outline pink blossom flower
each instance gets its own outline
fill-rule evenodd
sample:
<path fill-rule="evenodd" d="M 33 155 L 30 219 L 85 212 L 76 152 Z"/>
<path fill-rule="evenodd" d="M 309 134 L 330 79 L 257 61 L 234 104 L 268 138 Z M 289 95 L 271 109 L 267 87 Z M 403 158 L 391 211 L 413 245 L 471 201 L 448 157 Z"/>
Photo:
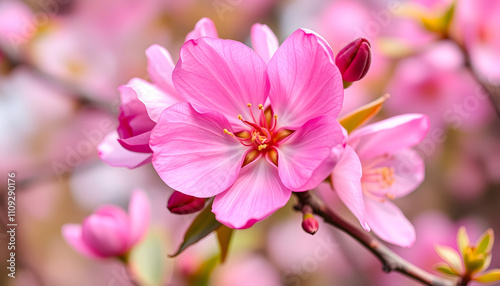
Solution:
<path fill-rule="evenodd" d="M 149 223 L 150 207 L 146 194 L 142 191 L 135 191 L 130 200 L 128 214 L 122 209 L 113 205 L 109 205 L 103 206 L 83 221 L 83 224 L 65 224 L 62 228 L 62 233 L 67 242 L 76 250 L 86 256 L 93 258 L 102 258 L 118 256 L 123 256 L 135 245 L 140 241 L 147 231 Z"/>
<path fill-rule="evenodd" d="M 417 188 L 424 179 L 424 165 L 420 156 L 410 148 L 422 141 L 429 129 L 429 121 L 425 115 L 415 114 L 407 114 L 390 118 L 359 129 L 350 134 L 344 153 L 332 173 L 332 185 L 341 200 L 358 219 L 365 230 L 371 230 L 385 241 L 405 247 L 411 246 L 415 240 L 415 232 L 413 226 L 399 209 L 390 200 L 405 196 Z"/>
<path fill-rule="evenodd" d="M 252 50 L 239 42 L 204 37 L 186 42 L 180 51 L 180 59 L 173 73 L 173 79 L 177 92 L 190 103 L 178 103 L 163 112 L 151 135 L 150 145 L 153 151 L 153 165 L 160 176 L 170 187 L 185 194 L 202 198 L 215 197 L 212 210 L 219 221 L 232 228 L 246 228 L 265 218 L 287 203 L 292 191 L 304 191 L 315 187 L 331 172 L 343 147 L 345 135 L 336 118 L 341 108 L 343 97 L 342 78 L 334 63 L 332 51 L 323 39 L 311 32 L 299 29 L 290 36 L 274 54 L 267 67 L 265 61 Z"/>

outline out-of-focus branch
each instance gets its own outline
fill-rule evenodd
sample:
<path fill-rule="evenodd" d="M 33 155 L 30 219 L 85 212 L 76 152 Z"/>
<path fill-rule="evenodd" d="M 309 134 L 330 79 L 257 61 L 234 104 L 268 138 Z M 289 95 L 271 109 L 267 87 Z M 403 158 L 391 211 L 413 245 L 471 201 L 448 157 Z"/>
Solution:
<path fill-rule="evenodd" d="M 379 259 L 383 265 L 383 270 L 386 272 L 396 271 L 416 280 L 426 285 L 435 286 L 452 286 L 463 285 L 451 280 L 445 279 L 427 272 L 405 260 L 366 232 L 354 226 L 340 217 L 332 211 L 322 202 L 317 198 L 313 196 L 308 192 L 298 192 L 294 193 L 299 201 L 298 209 L 302 209 L 302 207 L 306 205 L 310 206 L 315 214 L 321 217 L 328 223 L 342 230 L 360 243 Z"/>
<path fill-rule="evenodd" d="M 56 77 L 40 69 L 34 65 L 30 62 L 18 57 L 14 56 L 0 47 L 0 52 L 3 56 L 13 68 L 20 66 L 23 66 L 34 72 L 44 80 L 66 91 L 68 91 L 68 95 L 72 97 L 76 101 L 82 105 L 88 106 L 102 110 L 108 112 L 110 111 L 109 103 L 95 99 L 96 98 L 95 94 L 94 96 L 87 91 L 81 88 L 76 85 L 63 80 Z"/>
<path fill-rule="evenodd" d="M 489 96 L 489 98 L 498 117 L 500 117 L 500 87 L 492 84 L 475 70 L 471 60 L 470 55 L 466 48 L 460 43 L 450 36 L 446 36 L 445 39 L 449 39 L 457 45 L 461 52 L 463 56 L 464 60 L 464 65 L 476 81 L 480 84 L 483 89 Z"/>

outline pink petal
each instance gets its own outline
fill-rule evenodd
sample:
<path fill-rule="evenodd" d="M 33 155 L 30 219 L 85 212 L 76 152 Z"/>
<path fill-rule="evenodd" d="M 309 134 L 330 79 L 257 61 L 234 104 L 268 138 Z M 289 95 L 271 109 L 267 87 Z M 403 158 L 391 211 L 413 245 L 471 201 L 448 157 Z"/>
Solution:
<path fill-rule="evenodd" d="M 231 126 L 226 118 L 216 112 L 199 113 L 188 103 L 179 103 L 167 109 L 162 115 L 157 125 L 153 130 L 150 144 L 154 153 L 152 162 L 154 167 L 164 182 L 172 188 L 186 194 L 201 198 L 210 197 L 222 192 L 232 185 L 240 171 L 247 148 L 237 140 L 222 132 L 226 128 L 232 132 Z"/>
<path fill-rule="evenodd" d="M 167 93 L 155 86 L 148 82 L 138 78 L 133 78 L 124 87 L 129 89 L 136 94 L 139 99 L 146 107 L 147 112 L 149 116 L 154 122 L 158 122 L 160 116 L 163 111 L 167 108 L 174 104 L 183 101 L 175 94 Z"/>
<path fill-rule="evenodd" d="M 365 207 L 361 183 L 362 171 L 362 166 L 360 160 L 354 151 L 351 146 L 346 146 L 341 158 L 335 167 L 332 177 L 333 186 L 340 199 L 359 221 L 363 228 L 369 232 L 370 228 L 365 219 Z"/>
<path fill-rule="evenodd" d="M 130 247 L 137 243 L 146 233 L 148 229 L 149 225 L 150 217 L 150 203 L 148 197 L 144 191 L 140 190 L 135 190 L 132 195 L 130 200 L 128 209 L 130 225 L 130 241 L 129 245 Z"/>
<path fill-rule="evenodd" d="M 257 23 L 252 26 L 251 31 L 251 36 L 252 46 L 256 53 L 260 55 L 264 60 L 267 64 L 273 55 L 279 47 L 279 43 L 277 37 L 267 25 Z"/>
<path fill-rule="evenodd" d="M 126 149 L 130 151 L 136 152 L 147 153 L 149 154 L 153 152 L 151 150 L 149 147 L 149 140 L 151 131 L 144 133 L 131 137 L 123 139 L 118 138 L 118 142 Z"/>
<path fill-rule="evenodd" d="M 219 112 L 226 116 L 233 126 L 245 126 L 238 118 L 239 113 L 247 120 L 251 119 L 250 111 L 246 104 L 250 103 L 255 106 L 265 103 L 269 87 L 269 83 L 267 78 L 265 61 L 252 50 L 243 44 L 235 41 L 204 37 L 197 40 L 192 40 L 185 43 L 180 52 L 180 59 L 173 73 L 173 80 L 179 94 L 189 102 L 197 109 L 204 108 Z"/>
<path fill-rule="evenodd" d="M 215 214 L 218 221 L 232 228 L 241 229 L 250 227 L 256 222 L 264 219 L 286 204 L 291 196 L 291 191 L 282 184 L 279 177 L 277 168 L 274 164 L 270 163 L 263 157 L 242 168 L 240 175 L 233 185 L 226 191 L 216 196 L 214 201 L 212 210 Z"/>
<path fill-rule="evenodd" d="M 77 251 L 82 254 L 88 257 L 93 258 L 104 258 L 96 252 L 91 248 L 83 241 L 82 234 L 82 226 L 78 224 L 65 224 L 62 228 L 62 234 L 67 243 Z"/>
<path fill-rule="evenodd" d="M 176 93 L 172 80 L 172 73 L 175 66 L 170 54 L 166 49 L 156 44 L 151 46 L 146 50 L 146 54 L 148 61 L 147 68 L 149 77 L 150 77 L 153 83 L 165 92 L 171 95 L 175 95 Z"/>
<path fill-rule="evenodd" d="M 415 241 L 415 230 L 412 224 L 405 216 L 398 207 L 391 202 L 387 201 L 383 203 L 372 200 L 367 198 L 365 201 L 366 213 L 366 219 L 373 232 L 382 239 L 390 243 L 404 247 L 411 247 Z"/>
<path fill-rule="evenodd" d="M 396 198 L 402 197 L 412 192 L 423 182 L 425 174 L 425 168 L 423 160 L 418 154 L 418 153 L 411 149 L 404 149 L 399 151 L 391 156 L 386 160 L 379 163 L 379 166 L 394 168 L 394 177 L 395 181 L 389 188 L 382 188 L 378 191 L 374 190 L 370 192 L 377 194 L 381 197 L 386 197 L 386 193 L 392 195 Z"/>
<path fill-rule="evenodd" d="M 118 142 L 118 135 L 116 131 L 114 131 L 105 136 L 102 142 L 98 145 L 98 149 L 99 157 L 106 163 L 111 166 L 116 167 L 120 167 L 135 168 L 142 165 L 149 163 L 151 160 L 151 153 L 143 153 L 133 152 L 126 149 Z"/>
<path fill-rule="evenodd" d="M 426 115 L 418 114 L 406 114 L 404 115 L 396 116 L 366 126 L 351 133 L 348 142 L 356 151 L 362 161 L 368 158 L 372 158 L 379 155 L 388 154 L 392 154 L 402 149 L 412 147 L 416 145 L 422 141 L 426 135 L 429 129 L 429 121 Z"/>
<path fill-rule="evenodd" d="M 194 30 L 187 34 L 185 41 L 186 42 L 192 39 L 197 39 L 203 37 L 207 37 L 218 38 L 218 35 L 216 27 L 212 20 L 208 18 L 201 18 L 196 24 Z"/>
<path fill-rule="evenodd" d="M 341 110 L 343 99 L 343 88 L 342 77 L 332 58 L 331 50 L 322 39 L 313 33 L 299 29 L 286 39 L 270 61 L 268 65 L 268 72 L 271 85 L 270 98 L 274 111 L 278 116 L 279 125 L 292 129 L 296 129 L 309 120 L 319 116 L 330 115 L 336 117 Z"/>
<path fill-rule="evenodd" d="M 294 191 L 304 191 L 314 188 L 330 174 L 340 158 L 341 152 L 332 152 L 335 147 L 342 148 L 345 141 L 345 134 L 342 127 L 333 116 L 323 116 L 310 120 L 288 137 L 284 143 L 278 147 L 278 165 L 279 175 L 284 185 L 288 188 Z"/>

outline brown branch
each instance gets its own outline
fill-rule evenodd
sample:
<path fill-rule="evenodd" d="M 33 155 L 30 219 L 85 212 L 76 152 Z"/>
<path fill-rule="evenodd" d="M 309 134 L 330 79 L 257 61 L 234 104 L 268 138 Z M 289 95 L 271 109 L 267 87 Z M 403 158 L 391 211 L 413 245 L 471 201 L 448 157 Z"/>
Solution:
<path fill-rule="evenodd" d="M 490 81 L 482 76 L 475 70 L 471 60 L 470 55 L 466 47 L 454 38 L 447 34 L 444 38 L 449 40 L 453 42 L 458 47 L 462 54 L 464 61 L 464 67 L 468 70 L 471 75 L 479 84 L 482 88 L 489 96 L 490 101 L 495 111 L 497 116 L 500 117 L 500 86 L 495 85 L 490 83 Z"/>
<path fill-rule="evenodd" d="M 383 270 L 386 272 L 396 271 L 416 280 L 426 285 L 435 286 L 453 286 L 460 285 L 453 281 L 431 274 L 412 264 L 399 256 L 379 241 L 364 231 L 354 226 L 340 217 L 332 211 L 322 202 L 308 192 L 299 192 L 295 194 L 299 200 L 299 204 L 298 209 L 302 209 L 302 207 L 306 205 L 310 206 L 315 214 L 321 217 L 328 223 L 338 228 L 346 233 L 359 242 L 380 260 L 383 266 Z"/>
<path fill-rule="evenodd" d="M 64 90 L 69 93 L 66 94 L 83 106 L 87 106 L 107 112 L 112 112 L 113 107 L 108 103 L 98 99 L 105 97 L 102 95 L 93 95 L 86 90 L 72 83 L 65 81 L 50 74 L 39 68 L 29 61 L 16 56 L 0 47 L 0 53 L 7 61 L 10 65 L 10 68 L 13 69 L 19 66 L 24 66 L 35 73 L 46 82 Z"/>

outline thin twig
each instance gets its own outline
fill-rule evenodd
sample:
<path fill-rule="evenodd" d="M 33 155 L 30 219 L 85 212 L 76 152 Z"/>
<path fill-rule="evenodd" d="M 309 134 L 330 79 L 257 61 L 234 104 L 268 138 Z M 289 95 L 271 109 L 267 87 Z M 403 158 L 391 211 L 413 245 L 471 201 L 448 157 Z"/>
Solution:
<path fill-rule="evenodd" d="M 459 285 L 454 281 L 443 278 L 429 273 L 407 261 L 398 255 L 366 232 L 354 226 L 340 217 L 332 211 L 322 202 L 308 192 L 299 192 L 295 194 L 299 200 L 300 208 L 305 205 L 310 206 L 315 214 L 323 218 L 328 223 L 340 229 L 352 237 L 360 243 L 379 259 L 383 265 L 383 270 L 386 272 L 396 271 L 416 280 L 426 285 L 433 286 L 454 286 Z"/>

